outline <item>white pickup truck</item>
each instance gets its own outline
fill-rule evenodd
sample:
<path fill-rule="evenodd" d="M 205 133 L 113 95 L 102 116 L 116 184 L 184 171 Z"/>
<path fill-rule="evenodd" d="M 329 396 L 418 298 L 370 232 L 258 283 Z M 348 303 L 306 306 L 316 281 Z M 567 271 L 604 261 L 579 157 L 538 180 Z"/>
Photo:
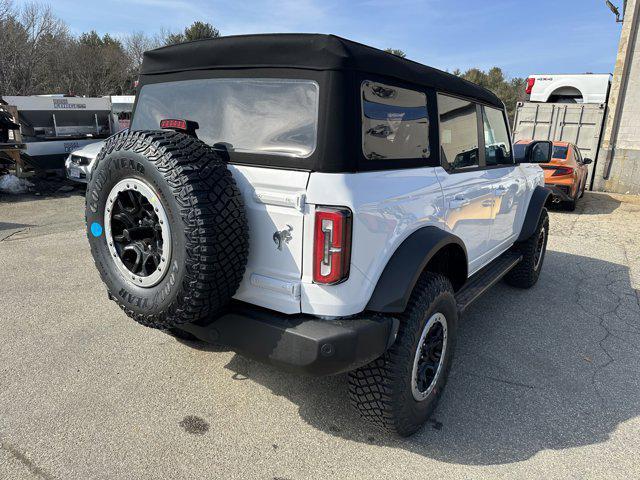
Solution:
<path fill-rule="evenodd" d="M 169 46 L 146 53 L 131 128 L 108 139 L 92 170 L 85 201 L 90 250 L 110 296 L 128 315 L 143 325 L 228 345 L 240 353 L 286 369 L 318 376 L 349 372 L 350 398 L 363 417 L 403 436 L 416 432 L 434 409 L 445 385 L 455 345 L 459 313 L 501 278 L 517 288 L 534 286 L 543 265 L 549 222 L 544 206 L 548 196 L 540 164 L 551 160 L 551 142 L 539 141 L 514 150 L 503 103 L 491 92 L 455 76 L 336 36 L 290 34 L 228 37 Z"/>
<path fill-rule="evenodd" d="M 599 104 L 606 103 L 611 81 L 611 74 L 537 74 L 528 76 L 526 89 L 527 99 L 532 102 L 559 103 L 592 103 Z"/>

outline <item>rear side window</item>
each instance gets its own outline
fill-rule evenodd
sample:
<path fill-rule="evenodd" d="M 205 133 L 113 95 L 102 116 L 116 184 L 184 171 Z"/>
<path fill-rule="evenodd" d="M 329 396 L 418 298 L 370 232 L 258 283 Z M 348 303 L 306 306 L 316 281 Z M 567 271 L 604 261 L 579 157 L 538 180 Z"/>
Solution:
<path fill-rule="evenodd" d="M 188 119 L 199 123 L 198 137 L 209 145 L 219 144 L 217 147 L 236 152 L 303 157 L 309 157 L 316 148 L 317 136 L 319 87 L 317 83 L 310 80 L 219 78 L 179 81 L 144 85 L 141 89 L 132 124 L 132 130 L 157 130 L 162 119 Z"/>
<path fill-rule="evenodd" d="M 479 152 L 478 123 L 476 103 L 442 94 L 437 95 L 442 158 L 452 169 L 459 169 L 479 167 Z"/>
<path fill-rule="evenodd" d="M 429 120 L 427 106 L 427 98 L 425 93 L 366 80 L 361 85 L 362 107 L 362 148 L 364 156 L 368 159 L 413 159 L 426 158 L 430 157 L 429 138 Z"/>
<path fill-rule="evenodd" d="M 513 162 L 510 142 L 508 130 L 502 110 L 489 107 L 483 107 L 483 120 L 485 148 L 485 161 L 487 166 L 511 164 Z"/>
<path fill-rule="evenodd" d="M 552 158 L 559 159 L 566 159 L 567 157 L 568 151 L 568 147 L 566 146 L 553 146 L 553 149 Z"/>

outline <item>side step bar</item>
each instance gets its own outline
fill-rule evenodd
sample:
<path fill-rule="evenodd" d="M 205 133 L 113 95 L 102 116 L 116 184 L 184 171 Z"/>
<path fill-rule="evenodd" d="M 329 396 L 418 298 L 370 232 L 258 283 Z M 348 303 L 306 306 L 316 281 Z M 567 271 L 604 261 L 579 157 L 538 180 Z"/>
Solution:
<path fill-rule="evenodd" d="M 469 278 L 466 283 L 456 294 L 456 302 L 458 307 L 458 311 L 462 313 L 477 299 L 487 290 L 499 281 L 513 268 L 522 260 L 522 255 L 511 252 L 506 252 Z"/>

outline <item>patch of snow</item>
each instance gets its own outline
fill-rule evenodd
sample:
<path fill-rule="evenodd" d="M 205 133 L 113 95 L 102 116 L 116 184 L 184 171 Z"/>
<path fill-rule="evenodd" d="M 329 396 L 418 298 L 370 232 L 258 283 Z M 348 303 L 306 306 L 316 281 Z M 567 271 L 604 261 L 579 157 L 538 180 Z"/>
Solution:
<path fill-rule="evenodd" d="M 24 193 L 28 191 L 29 187 L 35 186 L 30 182 L 25 179 L 18 178 L 14 175 L 9 174 L 7 175 L 0 176 L 0 192 L 16 194 Z"/>

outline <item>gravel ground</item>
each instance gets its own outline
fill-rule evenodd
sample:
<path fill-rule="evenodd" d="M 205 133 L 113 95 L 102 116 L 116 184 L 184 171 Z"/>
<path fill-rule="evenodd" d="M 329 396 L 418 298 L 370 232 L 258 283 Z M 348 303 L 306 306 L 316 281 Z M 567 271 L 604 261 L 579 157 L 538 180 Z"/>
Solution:
<path fill-rule="evenodd" d="M 461 324 L 457 355 L 446 392 L 432 422 L 410 439 L 397 439 L 363 424 L 347 403 L 345 377 L 311 378 L 293 376 L 243 358 L 223 348 L 181 342 L 161 332 L 143 328 L 126 317 L 107 297 L 92 262 L 84 232 L 82 195 L 72 191 L 65 196 L 0 199 L 0 478 L 80 479 L 97 478 L 236 478 L 287 479 L 332 478 L 395 479 L 429 475 L 441 478 L 631 478 L 640 476 L 640 287 L 640 198 L 588 193 L 574 213 L 552 211 L 549 249 L 539 284 L 524 292 L 500 283 L 468 310 Z"/>

